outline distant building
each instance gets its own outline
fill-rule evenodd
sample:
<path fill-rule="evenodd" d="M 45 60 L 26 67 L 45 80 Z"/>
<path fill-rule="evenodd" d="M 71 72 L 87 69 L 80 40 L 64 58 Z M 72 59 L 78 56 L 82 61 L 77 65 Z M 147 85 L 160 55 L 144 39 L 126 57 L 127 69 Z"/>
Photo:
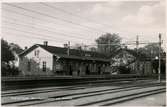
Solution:
<path fill-rule="evenodd" d="M 137 53 L 133 50 L 125 49 L 121 49 L 119 50 L 112 56 L 111 61 L 111 67 L 113 70 L 111 71 L 115 71 L 112 73 L 116 73 L 117 71 L 117 74 L 121 73 L 123 73 L 119 71 L 119 68 L 121 67 L 125 67 L 129 70 L 128 71 L 127 73 L 124 69 L 123 71 L 124 73 L 137 74 L 145 75 L 149 75 L 154 73 L 153 70 L 153 66 L 151 58 L 148 58 L 144 56 L 146 55 L 142 55 L 140 52 L 137 56 Z"/>
<path fill-rule="evenodd" d="M 63 47 L 48 46 L 47 42 L 44 42 L 44 44 L 36 44 L 26 50 L 20 54 L 19 55 L 19 68 L 22 72 L 22 75 L 88 75 L 101 74 L 105 73 L 106 70 L 105 69 L 108 65 L 109 67 L 110 62 L 105 55 L 95 52 L 87 51 L 72 49 L 68 49 L 68 47 L 62 48 Z"/>

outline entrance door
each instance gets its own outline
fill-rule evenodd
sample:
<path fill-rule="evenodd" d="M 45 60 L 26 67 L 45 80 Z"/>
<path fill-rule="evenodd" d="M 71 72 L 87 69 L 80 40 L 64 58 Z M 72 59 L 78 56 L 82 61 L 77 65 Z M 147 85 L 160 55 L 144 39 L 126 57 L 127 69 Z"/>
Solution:
<path fill-rule="evenodd" d="M 89 65 L 86 65 L 86 74 L 89 75 L 90 74 Z"/>
<path fill-rule="evenodd" d="M 69 65 L 69 74 L 72 75 L 72 67 L 73 66 Z"/>
<path fill-rule="evenodd" d="M 98 66 L 98 74 L 101 74 L 101 68 L 102 67 Z"/>

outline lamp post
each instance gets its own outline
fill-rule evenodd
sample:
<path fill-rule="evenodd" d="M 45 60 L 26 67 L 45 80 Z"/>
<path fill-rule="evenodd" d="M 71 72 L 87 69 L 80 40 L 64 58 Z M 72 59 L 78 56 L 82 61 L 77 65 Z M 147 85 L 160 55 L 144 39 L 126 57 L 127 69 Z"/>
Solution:
<path fill-rule="evenodd" d="M 161 82 L 160 75 L 160 70 L 159 67 L 160 69 L 159 63 L 160 65 L 159 57 L 157 56 L 156 55 L 155 60 L 158 61 L 158 82 Z"/>
<path fill-rule="evenodd" d="M 161 82 L 161 34 L 159 34 L 159 60 L 158 73 L 158 81 Z"/>

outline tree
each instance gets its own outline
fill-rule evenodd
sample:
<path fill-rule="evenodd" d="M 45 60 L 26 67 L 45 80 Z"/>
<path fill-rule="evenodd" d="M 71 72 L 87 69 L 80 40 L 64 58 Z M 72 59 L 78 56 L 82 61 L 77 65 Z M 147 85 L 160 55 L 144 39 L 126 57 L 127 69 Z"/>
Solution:
<path fill-rule="evenodd" d="M 13 43 L 9 43 L 6 41 L 2 39 L 1 40 L 1 55 L 2 59 L 1 62 L 2 60 L 1 67 L 1 72 L 2 76 L 6 76 L 13 75 L 11 76 L 16 75 L 18 75 L 20 71 L 19 71 L 17 67 L 13 66 L 11 66 L 10 62 L 12 62 L 16 59 L 15 58 L 13 51 L 15 51 L 17 53 L 21 52 L 22 50 L 19 45 Z"/>
<path fill-rule="evenodd" d="M 97 43 L 97 48 L 99 52 L 106 54 L 110 56 L 111 54 L 112 53 L 118 50 L 121 46 L 120 47 L 121 39 L 118 34 L 112 33 L 114 34 L 107 33 L 105 34 L 104 34 L 97 39 L 96 40 L 95 42 Z M 113 44 L 111 45 L 105 45 L 107 44 Z"/>
<path fill-rule="evenodd" d="M 150 57 L 154 58 L 159 55 L 159 44 L 157 43 L 153 43 L 149 44 L 143 47 L 144 48 L 139 48 L 139 52 L 143 53 L 144 54 L 148 57 Z M 163 49 L 161 49 L 161 53 L 163 53 Z"/>
<path fill-rule="evenodd" d="M 19 45 L 14 43 L 10 43 L 9 46 L 10 46 L 10 50 L 16 53 L 17 54 L 21 54 L 19 53 L 23 52 L 23 50 Z"/>
<path fill-rule="evenodd" d="M 14 60 L 15 58 L 11 50 L 10 51 L 10 46 L 7 41 L 6 41 L 2 39 L 1 40 L 1 52 L 2 62 L 9 63 L 9 62 Z"/>

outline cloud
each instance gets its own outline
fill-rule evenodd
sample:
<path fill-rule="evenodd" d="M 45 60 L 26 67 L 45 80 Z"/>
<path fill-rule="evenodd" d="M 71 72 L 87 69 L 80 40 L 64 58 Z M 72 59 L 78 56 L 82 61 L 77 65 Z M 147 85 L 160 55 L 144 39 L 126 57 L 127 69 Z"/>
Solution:
<path fill-rule="evenodd" d="M 122 18 L 122 21 L 125 23 L 131 24 L 132 26 L 141 27 L 145 26 L 160 27 L 164 27 L 165 25 L 165 7 L 164 2 L 159 2 L 158 4 L 152 5 L 143 5 L 143 6 L 139 8 L 138 12 L 134 15 L 135 14 L 130 14 Z"/>
<path fill-rule="evenodd" d="M 122 2 L 118 2 L 114 1 L 116 2 L 113 1 L 111 2 L 98 3 L 94 5 L 91 11 L 92 14 L 100 14 L 107 15 L 112 13 L 119 9 L 119 6 L 121 6 Z"/>
<path fill-rule="evenodd" d="M 123 22 L 132 23 L 130 24 L 137 25 L 145 25 L 150 24 L 154 22 L 154 19 L 151 14 L 152 10 L 151 10 L 150 6 L 142 6 L 144 7 L 140 8 L 139 12 L 135 15 L 128 15 L 123 18 Z"/>

